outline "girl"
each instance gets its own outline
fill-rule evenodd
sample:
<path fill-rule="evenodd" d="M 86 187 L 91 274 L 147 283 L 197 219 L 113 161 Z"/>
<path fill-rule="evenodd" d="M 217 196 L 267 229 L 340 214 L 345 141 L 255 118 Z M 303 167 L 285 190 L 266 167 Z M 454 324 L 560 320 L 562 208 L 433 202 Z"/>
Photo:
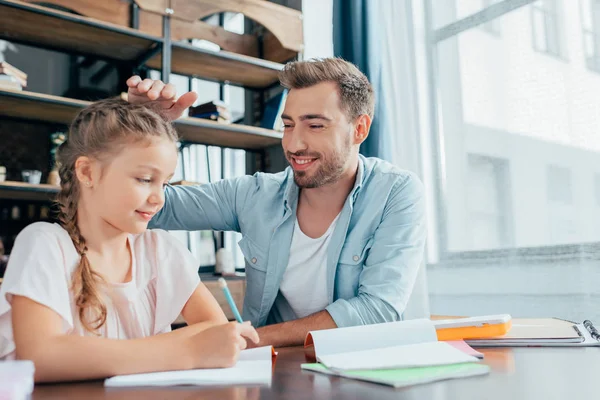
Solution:
<path fill-rule="evenodd" d="M 172 126 L 151 109 L 116 99 L 109 99 L 94 103 L 80 112 L 71 125 L 68 139 L 59 150 L 61 189 L 58 199 L 60 207 L 59 224 L 35 223 L 24 229 L 17 237 L 0 292 L 0 359 L 32 359 L 36 368 L 36 382 L 103 378 L 114 375 L 157 371 L 230 366 L 234 364 L 241 349 L 246 347 L 246 338 L 258 343 L 258 334 L 249 324 L 228 323 L 218 304 L 199 279 L 195 259 L 173 236 L 162 230 L 147 230 L 147 224 L 164 203 L 163 189 L 172 176 L 177 163 L 176 134 Z M 170 333 L 170 325 L 181 313 L 189 326 Z"/>

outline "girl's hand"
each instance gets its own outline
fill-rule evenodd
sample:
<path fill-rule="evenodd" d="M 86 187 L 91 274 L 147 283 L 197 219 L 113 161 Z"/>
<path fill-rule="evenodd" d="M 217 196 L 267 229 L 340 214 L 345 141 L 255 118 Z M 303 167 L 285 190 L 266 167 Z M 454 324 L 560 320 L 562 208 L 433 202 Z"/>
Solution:
<path fill-rule="evenodd" d="M 246 339 L 255 343 L 259 343 L 259 337 L 256 331 L 248 321 L 242 324 L 235 322 L 231 322 L 226 324 L 216 326 L 205 330 L 191 337 L 187 341 L 187 345 L 189 349 L 189 353 L 192 357 L 193 368 L 222 368 L 231 367 L 235 365 L 239 357 L 240 351 L 246 349 L 247 345 Z"/>

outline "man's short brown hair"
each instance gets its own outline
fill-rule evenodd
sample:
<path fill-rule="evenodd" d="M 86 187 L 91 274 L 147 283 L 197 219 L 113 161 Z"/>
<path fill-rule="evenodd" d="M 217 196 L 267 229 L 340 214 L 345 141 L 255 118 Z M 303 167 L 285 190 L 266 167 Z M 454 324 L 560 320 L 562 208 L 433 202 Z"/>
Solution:
<path fill-rule="evenodd" d="M 323 82 L 335 82 L 338 87 L 342 107 L 352 122 L 361 115 L 366 114 L 373 118 L 374 112 L 374 91 L 372 86 L 365 75 L 353 64 L 340 58 L 321 58 L 287 63 L 279 74 L 279 78 L 282 86 L 288 89 L 297 89 L 310 87 Z"/>

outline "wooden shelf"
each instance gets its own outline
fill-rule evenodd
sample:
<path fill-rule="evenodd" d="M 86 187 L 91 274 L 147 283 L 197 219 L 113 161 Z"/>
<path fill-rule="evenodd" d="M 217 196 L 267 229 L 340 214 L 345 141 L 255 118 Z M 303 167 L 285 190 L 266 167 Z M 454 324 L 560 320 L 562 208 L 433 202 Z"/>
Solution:
<path fill-rule="evenodd" d="M 21 182 L 6 181 L 4 182 L 0 182 L 0 198 L 7 199 L 32 200 L 48 201 L 53 199 L 55 195 L 59 192 L 60 188 L 56 186 L 45 184 L 32 184 Z"/>
<path fill-rule="evenodd" d="M 256 150 L 279 144 L 281 140 L 281 134 L 274 131 L 251 126 L 235 124 L 223 124 L 208 120 L 197 118 L 183 118 L 176 121 L 175 126 L 180 135 L 183 140 L 188 142 L 251 150 Z"/>
<path fill-rule="evenodd" d="M 255 150 L 279 144 L 282 135 L 274 131 L 250 126 L 235 124 L 222 124 L 208 120 L 193 118 L 183 118 L 175 121 L 175 126 L 182 139 L 188 142 L 242 149 Z M 0 90 L 0 116 L 4 116 L 32 120 L 65 124 L 69 124 L 79 110 L 89 104 L 89 102 L 55 96 L 24 91 Z"/>
<path fill-rule="evenodd" d="M 145 55 L 160 50 L 163 39 L 149 35 L 134 29 L 124 27 L 73 14 L 14 0 L 0 0 L 0 39 L 17 42 L 60 51 L 85 55 L 92 55 L 103 58 L 126 61 L 143 60 Z"/>
<path fill-rule="evenodd" d="M 172 58 L 171 69 L 173 73 L 217 81 L 221 81 L 244 87 L 260 89 L 274 85 L 278 83 L 278 73 L 283 68 L 282 64 L 225 51 L 213 51 L 199 48 L 183 43 L 172 43 Z M 161 69 L 161 58 L 159 54 L 146 63 L 150 68 Z"/>
<path fill-rule="evenodd" d="M 75 54 L 92 55 L 97 57 L 143 64 L 148 59 L 147 66 L 161 70 L 161 51 L 163 39 L 137 30 L 73 14 L 14 0 L 0 0 L 0 38 L 29 45 Z M 282 64 L 261 59 L 224 51 L 217 52 L 194 47 L 186 43 L 172 43 L 171 49 L 172 57 L 171 68 L 173 73 L 229 83 L 250 88 L 265 88 L 277 83 Z"/>
<path fill-rule="evenodd" d="M 72 120 L 78 111 L 89 104 L 89 102 L 62 97 L 25 91 L 16 91 L 0 89 L 0 116 L 5 116 L 24 119 L 63 124 L 69 124 Z"/>

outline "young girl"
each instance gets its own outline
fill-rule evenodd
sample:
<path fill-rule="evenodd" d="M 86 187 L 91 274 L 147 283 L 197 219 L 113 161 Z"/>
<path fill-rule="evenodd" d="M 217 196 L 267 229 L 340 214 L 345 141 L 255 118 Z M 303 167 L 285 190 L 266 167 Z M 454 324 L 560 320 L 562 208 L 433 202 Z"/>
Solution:
<path fill-rule="evenodd" d="M 67 141 L 59 149 L 61 189 L 58 199 L 60 206 L 60 224 L 36 223 L 25 228 L 17 237 L 0 292 L 0 359 L 29 359 L 35 363 L 37 382 L 102 378 L 114 375 L 169 370 L 231 366 L 248 339 L 258 343 L 257 332 L 248 324 L 228 323 L 218 304 L 199 279 L 197 272 L 198 264 L 186 248 L 167 232 L 159 230 L 147 230 L 147 223 L 164 204 L 164 187 L 172 176 L 177 163 L 176 134 L 172 126 L 149 108 L 114 99 L 94 103 L 80 112 L 72 123 Z M 170 333 L 170 325 L 181 313 L 189 326 Z"/>

